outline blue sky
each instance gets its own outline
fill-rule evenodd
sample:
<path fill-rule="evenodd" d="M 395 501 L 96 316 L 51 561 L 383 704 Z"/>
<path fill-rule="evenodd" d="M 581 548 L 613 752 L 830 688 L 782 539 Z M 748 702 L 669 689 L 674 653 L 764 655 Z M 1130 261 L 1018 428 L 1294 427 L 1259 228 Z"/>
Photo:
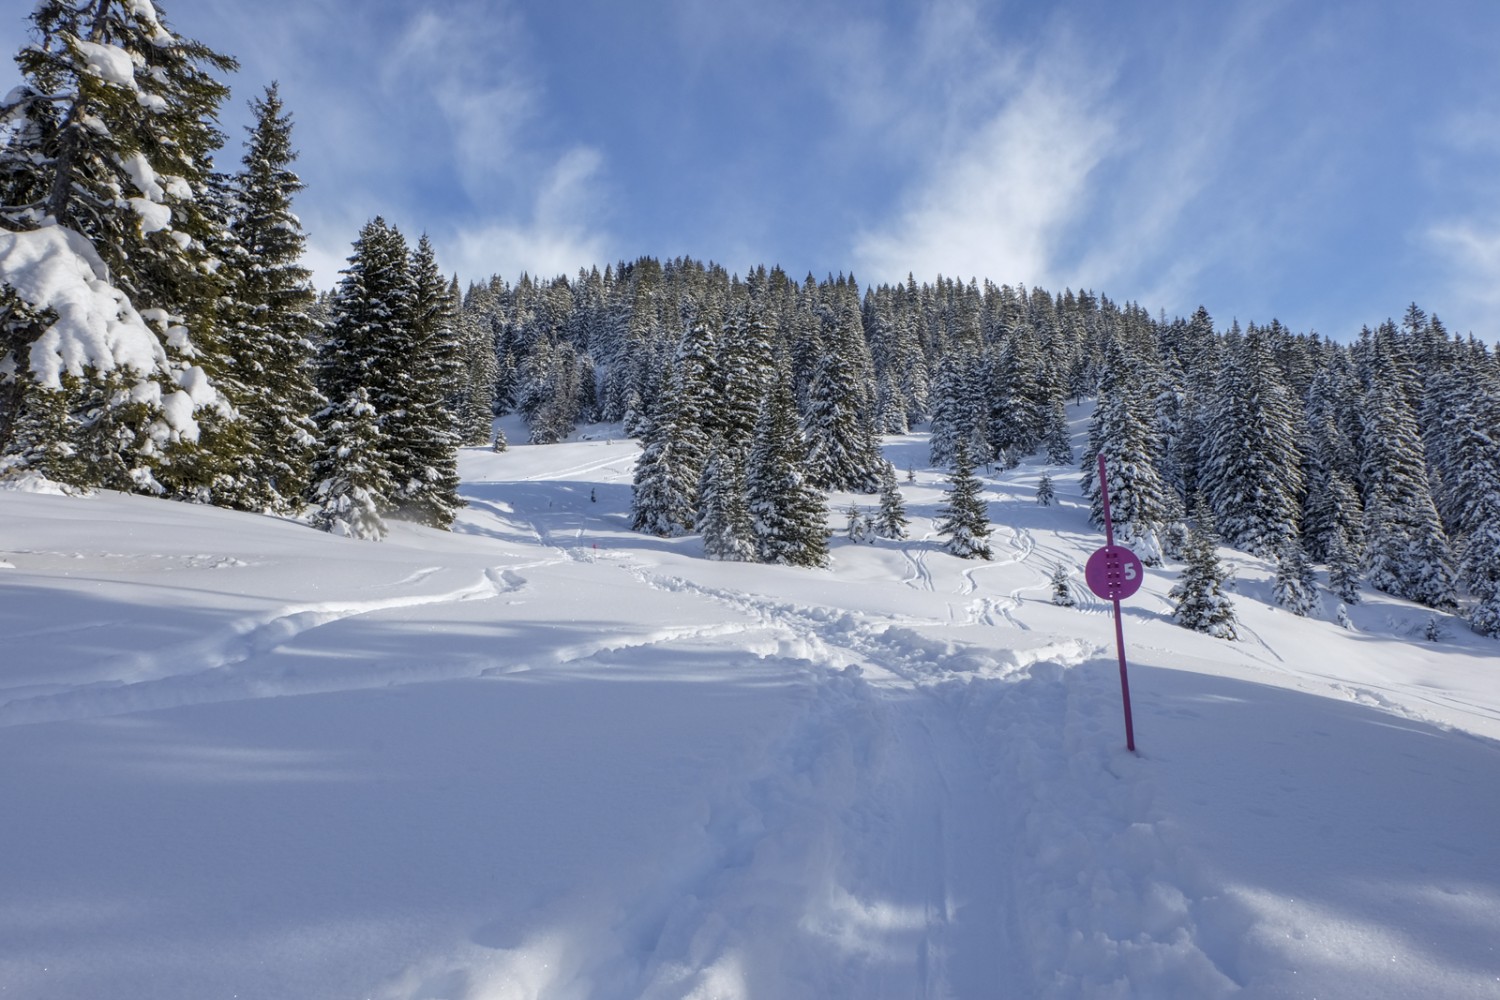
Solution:
<path fill-rule="evenodd" d="M 1417 301 L 1456 331 L 1500 337 L 1500 3 L 1484 0 L 1205 3 L 1185 0 L 972 3 L 678 0 L 451 0 L 424 4 L 405 0 L 178 0 L 162 4 L 175 29 L 239 58 L 226 162 L 238 157 L 247 100 L 274 78 L 296 119 L 300 171 L 309 188 L 298 200 L 320 285 L 332 285 L 359 225 L 379 213 L 411 235 L 428 232 L 445 267 L 469 278 L 563 273 L 645 254 L 713 259 L 742 274 L 753 263 L 779 263 L 795 275 L 852 272 L 864 283 L 945 275 L 1048 287 L 1086 287 L 1176 315 L 1206 304 L 1217 323 L 1279 320 L 1343 339 Z M 12 13 L 0 20 L 0 45 L 14 53 L 27 25 Z"/>

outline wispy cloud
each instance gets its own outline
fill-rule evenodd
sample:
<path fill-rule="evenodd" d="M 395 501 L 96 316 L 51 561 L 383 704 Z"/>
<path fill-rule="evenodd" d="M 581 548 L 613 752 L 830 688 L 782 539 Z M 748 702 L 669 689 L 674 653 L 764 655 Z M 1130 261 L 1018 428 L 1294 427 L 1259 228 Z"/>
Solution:
<path fill-rule="evenodd" d="M 1483 220 L 1463 219 L 1433 225 L 1425 235 L 1428 245 L 1447 263 L 1449 276 L 1444 291 L 1444 320 L 1451 332 L 1462 334 L 1473 333 L 1491 342 L 1500 342 L 1500 219 Z"/>
<path fill-rule="evenodd" d="M 399 32 L 399 42 L 381 66 L 380 84 L 391 106 L 418 107 L 430 102 L 447 124 L 447 151 L 469 197 L 480 204 L 492 199 L 495 190 L 528 166 L 525 127 L 534 118 L 540 87 L 521 52 L 526 33 L 521 17 L 502 4 L 469 1 L 414 11 Z"/>
<path fill-rule="evenodd" d="M 484 222 L 471 226 L 461 226 L 445 237 L 445 249 L 440 253 L 443 261 L 467 280 L 499 274 L 513 280 L 523 272 L 544 277 L 576 273 L 579 268 L 607 262 L 612 246 L 597 224 L 600 212 L 597 177 L 602 161 L 597 151 L 580 147 L 561 157 L 550 172 L 535 201 L 530 219 L 524 221 L 510 220 Z"/>
<path fill-rule="evenodd" d="M 898 281 L 910 270 L 928 277 L 938 273 L 959 277 L 986 276 L 1031 283 L 1049 283 L 1058 275 L 1057 245 L 1085 208 L 1091 174 L 1119 140 L 1103 95 L 1107 80 L 1072 71 L 1064 60 L 1038 60 L 1028 77 L 973 129 L 939 144 L 892 224 L 859 234 L 853 252 L 867 278 Z"/>

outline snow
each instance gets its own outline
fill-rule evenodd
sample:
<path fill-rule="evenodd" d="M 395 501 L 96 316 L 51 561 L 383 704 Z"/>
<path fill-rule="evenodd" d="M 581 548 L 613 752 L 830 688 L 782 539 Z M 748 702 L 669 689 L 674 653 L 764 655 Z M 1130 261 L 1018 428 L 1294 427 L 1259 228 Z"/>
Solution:
<path fill-rule="evenodd" d="M 147 198 L 134 197 L 128 200 L 132 209 L 140 219 L 142 233 L 147 234 L 169 228 L 171 223 L 172 213 L 169 207 Z"/>
<path fill-rule="evenodd" d="M 291 521 L 108 493 L 73 498 L 30 486 L 0 493 L 0 614 L 8 654 L 0 662 L 0 885 L 0 992 L 31 998 L 261 996 L 436 998 L 929 998 L 1495 997 L 1500 990 L 1500 800 L 1500 690 L 1495 645 L 1452 621 L 1442 643 L 1420 638 L 1431 611 L 1377 594 L 1348 609 L 1357 631 L 1274 607 L 1274 564 L 1223 549 L 1245 641 L 1227 643 L 1172 625 L 1166 599 L 1178 567 L 1153 568 L 1124 613 L 1139 756 L 1124 751 L 1111 616 L 1082 585 L 1082 562 L 1102 542 L 1069 469 L 1028 464 L 983 478 L 996 558 L 983 565 L 946 555 L 932 529 L 947 478 L 929 469 L 901 488 L 913 526 L 910 541 L 832 542 L 829 570 L 708 562 L 696 537 L 665 540 L 628 531 L 634 444 L 609 426 L 566 444 L 462 453 L 467 507 L 450 535 L 396 522 L 382 544 L 334 538 Z M 917 434 L 885 441 L 896 467 L 922 466 L 928 443 Z M 1077 609 L 1050 603 L 1053 566 L 1069 571 Z M 1050 508 L 1033 501 L 1043 472 L 1059 491 Z M 831 514 L 868 499 L 835 493 Z"/>
<path fill-rule="evenodd" d="M 149 201 L 159 203 L 164 202 L 165 192 L 149 162 L 143 154 L 137 152 L 123 158 L 120 163 L 136 188 Z"/>
<path fill-rule="evenodd" d="M 52 309 L 59 318 L 32 346 L 29 359 L 32 372 L 42 384 L 58 388 L 62 372 L 80 375 L 87 366 L 108 372 L 123 367 L 143 376 L 164 367 L 167 359 L 159 341 L 125 295 L 102 278 L 105 269 L 89 242 L 70 230 L 54 225 L 27 232 L 0 231 L 0 279 L 13 288 L 21 299 L 37 310 Z"/>
<path fill-rule="evenodd" d="M 62 373 L 81 375 L 87 367 L 106 372 L 123 369 L 142 377 L 130 389 L 133 399 L 163 402 L 165 436 L 196 441 L 199 429 L 193 414 L 197 406 L 224 406 L 201 368 L 171 365 L 157 336 L 124 293 L 104 279 L 106 268 L 87 240 L 66 228 L 50 224 L 34 231 L 16 232 L 0 229 L 0 282 L 10 286 L 21 299 L 36 310 L 52 310 L 58 318 L 32 344 L 28 357 L 31 374 L 40 384 L 60 388 Z M 174 327 L 168 330 L 168 341 L 187 357 L 193 354 L 185 328 Z M 166 373 L 181 388 L 162 399 L 161 387 L 146 376 Z M 147 314 L 159 320 L 166 315 L 158 310 Z M 149 206 L 170 214 L 164 206 Z"/>
<path fill-rule="evenodd" d="M 74 43 L 83 57 L 86 71 L 110 83 L 132 89 L 136 88 L 133 62 L 129 52 L 117 46 L 97 43 L 74 38 Z"/>

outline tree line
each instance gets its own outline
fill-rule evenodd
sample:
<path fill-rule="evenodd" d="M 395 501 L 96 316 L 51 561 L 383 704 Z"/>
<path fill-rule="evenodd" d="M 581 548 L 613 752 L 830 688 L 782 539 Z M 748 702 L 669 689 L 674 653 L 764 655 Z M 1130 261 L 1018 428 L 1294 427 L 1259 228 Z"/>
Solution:
<path fill-rule="evenodd" d="M 560 442 L 586 421 L 618 423 L 642 444 L 631 511 L 636 529 L 662 535 L 702 532 L 709 556 L 815 566 L 826 560 L 828 490 L 880 493 L 882 533 L 905 530 L 895 475 L 878 450 L 880 435 L 930 429 L 931 463 L 957 476 L 945 522 L 965 555 L 983 556 L 986 540 L 965 479 L 976 465 L 1074 461 L 1065 402 L 1097 397 L 1081 471 L 1098 519 L 1094 455 L 1107 455 L 1118 529 L 1149 561 L 1201 550 L 1208 537 L 1277 560 L 1288 608 L 1316 562 L 1346 602 L 1366 585 L 1445 610 L 1465 603 L 1476 630 L 1500 634 L 1500 361 L 1482 341 L 1454 336 L 1417 306 L 1346 344 L 1271 324 L 1218 329 L 1206 310 L 1175 319 L 1100 295 L 942 278 L 862 288 L 851 274 L 797 280 L 772 266 L 737 275 L 712 262 L 644 257 L 553 279 L 492 277 L 464 288 L 438 269 L 433 248 L 376 218 L 360 230 L 338 288 L 318 297 L 303 266 L 291 119 L 274 84 L 252 102 L 255 115 L 237 171 L 215 166 L 226 138 L 215 125 L 233 60 L 172 32 L 152 2 L 42 0 L 31 17 L 35 41 L 16 56 L 24 80 L 0 109 L 0 472 L 262 511 L 303 514 L 325 530 L 378 538 L 391 514 L 447 527 L 459 502 L 455 459 L 460 445 L 490 443 L 494 416 L 518 412 L 533 443 Z"/>

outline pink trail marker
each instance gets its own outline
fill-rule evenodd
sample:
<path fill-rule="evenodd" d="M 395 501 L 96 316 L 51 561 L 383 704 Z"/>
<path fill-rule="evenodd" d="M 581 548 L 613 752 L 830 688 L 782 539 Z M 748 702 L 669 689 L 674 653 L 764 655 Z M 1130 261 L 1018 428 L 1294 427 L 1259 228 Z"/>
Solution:
<path fill-rule="evenodd" d="M 1104 454 L 1097 457 L 1107 544 L 1094 552 L 1085 566 L 1085 578 L 1091 590 L 1100 597 L 1111 601 L 1113 605 L 1126 735 L 1127 749 L 1135 753 L 1132 714 L 1124 642 L 1120 601 L 1136 592 L 1143 582 L 1144 568 L 1139 558 L 1127 548 L 1115 545 Z"/>

